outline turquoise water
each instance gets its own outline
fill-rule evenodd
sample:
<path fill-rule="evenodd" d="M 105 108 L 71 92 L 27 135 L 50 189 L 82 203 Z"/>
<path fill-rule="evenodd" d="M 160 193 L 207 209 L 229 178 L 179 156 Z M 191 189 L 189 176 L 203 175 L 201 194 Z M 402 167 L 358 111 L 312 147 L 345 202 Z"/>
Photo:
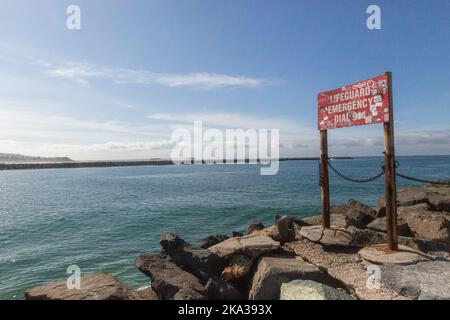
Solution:
<path fill-rule="evenodd" d="M 115 275 L 132 287 L 137 288 L 147 284 L 147 278 L 133 267 L 134 258 L 141 253 L 159 250 L 158 242 L 161 233 L 167 231 L 176 233 L 187 241 L 195 242 L 210 234 L 229 233 L 233 230 L 243 231 L 252 219 L 256 218 L 267 224 L 272 223 L 275 213 L 303 216 L 314 215 L 320 213 L 320 192 L 318 184 L 318 165 L 316 161 L 288 161 L 280 163 L 280 172 L 275 176 L 260 176 L 258 165 L 233 165 L 163 166 L 5 171 L 0 171 L 0 299 L 21 299 L 26 288 L 50 281 L 67 278 L 66 269 L 69 265 L 78 265 L 83 273 L 102 271 Z M 344 181 L 330 172 L 331 194 L 333 204 L 344 203 L 350 196 L 375 206 L 376 198 L 383 195 L 383 178 L 368 184 L 355 184 Z M 430 157 L 399 157 L 400 165 L 399 172 L 427 178 L 450 178 L 450 156 L 434 156 Z M 378 173 L 381 158 L 358 158 L 351 160 L 334 160 L 335 166 L 356 177 L 363 177 Z M 398 187 L 409 186 L 410 182 L 398 179 Z"/>

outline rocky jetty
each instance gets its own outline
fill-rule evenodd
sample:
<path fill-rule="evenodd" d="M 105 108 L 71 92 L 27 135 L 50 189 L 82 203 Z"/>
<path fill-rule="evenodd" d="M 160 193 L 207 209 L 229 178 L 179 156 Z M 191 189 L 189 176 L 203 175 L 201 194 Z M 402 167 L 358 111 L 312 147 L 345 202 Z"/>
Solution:
<path fill-rule="evenodd" d="M 26 290 L 25 299 L 96 299 L 201 300 L 205 299 L 224 300 L 246 299 L 253 300 L 281 299 L 288 300 L 418 299 L 450 299 L 450 187 L 429 185 L 422 187 L 411 187 L 398 192 L 398 224 L 400 251 L 389 257 L 387 264 L 379 258 L 377 247 L 387 242 L 384 198 L 379 199 L 378 207 L 374 208 L 352 199 L 342 206 L 332 207 L 332 228 L 323 230 L 320 226 L 321 216 L 303 218 L 275 215 L 273 226 L 265 226 L 259 221 L 252 221 L 245 234 L 234 232 L 229 235 L 214 235 L 201 240 L 198 245 L 188 243 L 175 234 L 164 233 L 160 239 L 161 253 L 144 253 L 135 259 L 135 267 L 149 277 L 151 287 L 138 291 L 132 291 L 114 277 L 102 274 L 85 275 L 81 279 L 81 290 L 67 289 L 65 281 L 56 282 Z"/>

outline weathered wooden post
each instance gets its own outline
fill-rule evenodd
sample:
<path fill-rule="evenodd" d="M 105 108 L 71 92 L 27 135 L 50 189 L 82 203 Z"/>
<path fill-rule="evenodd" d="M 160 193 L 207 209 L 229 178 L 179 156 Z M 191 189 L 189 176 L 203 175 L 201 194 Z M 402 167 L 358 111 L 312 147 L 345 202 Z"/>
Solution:
<path fill-rule="evenodd" d="M 387 78 L 387 85 L 389 96 L 389 121 L 384 122 L 384 150 L 385 172 L 385 188 L 386 224 L 388 236 L 388 246 L 390 250 L 394 251 L 398 250 L 397 227 L 397 217 L 396 194 L 395 163 L 394 127 L 393 110 L 392 85 L 392 76 L 391 72 L 386 72 Z"/>
<path fill-rule="evenodd" d="M 328 151 L 327 130 L 321 130 L 320 133 L 320 181 L 321 191 L 322 213 L 322 224 L 323 228 L 330 228 L 330 199 L 329 186 L 328 163 L 327 165 L 328 157 Z"/>

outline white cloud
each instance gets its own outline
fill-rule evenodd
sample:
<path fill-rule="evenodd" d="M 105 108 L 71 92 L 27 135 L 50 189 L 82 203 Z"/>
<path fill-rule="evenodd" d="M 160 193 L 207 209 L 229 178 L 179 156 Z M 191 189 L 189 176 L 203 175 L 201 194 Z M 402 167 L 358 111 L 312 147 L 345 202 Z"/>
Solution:
<path fill-rule="evenodd" d="M 274 81 L 258 78 L 253 78 L 237 75 L 230 75 L 210 73 L 169 74 L 165 73 L 158 73 L 145 70 L 140 70 L 117 68 L 118 69 L 96 67 L 88 64 L 76 63 L 66 63 L 66 64 L 54 67 L 47 68 L 45 72 L 48 76 L 73 80 L 82 85 L 87 85 L 89 79 L 96 79 L 109 80 L 119 84 L 131 84 L 152 85 L 157 84 L 172 87 L 187 87 L 205 89 L 210 89 L 224 87 L 238 87 L 255 88 L 274 83 Z"/>

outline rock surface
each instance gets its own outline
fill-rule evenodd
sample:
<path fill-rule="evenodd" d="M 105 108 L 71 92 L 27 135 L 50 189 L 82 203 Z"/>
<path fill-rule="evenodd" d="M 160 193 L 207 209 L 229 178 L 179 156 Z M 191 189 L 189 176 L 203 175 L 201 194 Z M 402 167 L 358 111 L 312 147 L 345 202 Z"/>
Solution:
<path fill-rule="evenodd" d="M 339 229 L 335 228 L 325 229 L 320 226 L 312 226 L 308 227 L 302 227 L 300 231 L 300 235 L 305 238 L 313 242 L 319 243 L 325 246 L 348 246 L 352 245 L 353 240 L 352 239 L 351 233 L 344 229 Z"/>
<path fill-rule="evenodd" d="M 212 251 L 193 246 L 186 242 L 175 234 L 166 233 L 161 236 L 160 244 L 165 254 L 176 264 L 194 275 L 201 280 L 206 282 L 210 277 L 219 276 L 226 265 L 226 260 L 213 253 Z"/>
<path fill-rule="evenodd" d="M 209 236 L 201 240 L 200 241 L 198 246 L 203 249 L 206 249 L 225 240 L 229 238 L 228 236 L 219 234 L 220 235 L 215 235 Z"/>
<path fill-rule="evenodd" d="M 450 243 L 450 220 L 449 222 L 450 215 L 446 214 L 426 214 L 414 212 L 406 217 L 406 220 L 410 229 L 416 237 L 431 240 L 443 242 Z"/>
<path fill-rule="evenodd" d="M 369 274 L 367 270 L 367 265 L 356 255 L 357 251 L 349 248 L 348 251 L 329 251 L 323 246 L 305 239 L 289 244 L 289 245 L 299 257 L 325 271 L 332 277 L 338 281 L 345 284 L 346 288 L 358 299 L 378 300 L 407 299 L 408 298 L 391 289 L 383 287 L 377 290 L 372 290 L 367 287 L 367 283 Z"/>
<path fill-rule="evenodd" d="M 309 280 L 294 280 L 287 283 L 283 283 L 281 287 L 280 300 L 355 300 L 355 298 L 347 293 L 343 289 L 339 288 L 334 288 L 321 283 L 316 282 Z"/>
<path fill-rule="evenodd" d="M 410 206 L 422 203 L 429 203 L 428 196 L 429 198 L 430 193 L 427 189 L 419 187 L 414 186 L 401 190 L 397 192 L 397 206 L 401 207 L 402 206 Z M 378 201 L 379 207 L 385 207 L 385 200 L 382 196 Z"/>
<path fill-rule="evenodd" d="M 66 280 L 53 282 L 26 290 L 25 295 L 25 300 L 130 300 L 139 299 L 133 292 L 133 291 L 113 276 L 101 273 L 95 273 L 81 276 L 80 281 L 80 289 L 68 289 Z"/>
<path fill-rule="evenodd" d="M 157 293 L 151 287 L 147 287 L 147 288 L 140 289 L 135 291 L 135 294 L 138 300 L 159 300 Z"/>
<path fill-rule="evenodd" d="M 256 219 L 252 221 L 248 227 L 247 230 L 246 234 L 250 234 L 254 231 L 261 230 L 265 228 L 264 224 L 262 224 L 258 219 L 257 221 Z"/>
<path fill-rule="evenodd" d="M 170 260 L 199 279 L 201 283 L 205 286 L 208 292 L 208 297 L 217 300 L 223 300 L 236 299 L 241 297 L 239 291 L 231 284 L 223 280 L 220 276 L 227 264 L 227 260 L 221 257 L 209 250 L 196 247 L 191 245 L 172 233 L 167 233 L 162 235 L 160 243 L 163 250 Z"/>
<path fill-rule="evenodd" d="M 349 199 L 347 203 L 347 209 L 344 214 L 344 215 L 350 219 L 351 225 L 357 226 L 366 225 L 378 217 L 378 212 L 374 209 L 369 206 L 358 201 L 353 199 Z"/>
<path fill-rule="evenodd" d="M 386 265 L 386 264 L 405 265 L 415 264 L 422 261 L 427 261 L 431 260 L 430 257 L 418 251 L 405 246 L 399 245 L 398 250 L 394 252 L 389 250 L 387 245 L 378 245 L 362 248 L 358 253 L 363 259 L 371 263 L 377 264 L 381 264 Z"/>
<path fill-rule="evenodd" d="M 386 217 L 381 217 L 383 218 L 377 218 L 367 225 L 368 228 L 373 230 L 383 232 L 387 232 L 387 226 Z M 408 237 L 412 236 L 412 233 L 407 223 L 407 222 L 402 219 L 397 219 L 397 233 L 399 236 L 403 236 Z"/>
<path fill-rule="evenodd" d="M 280 289 L 282 284 L 297 279 L 305 279 L 318 281 L 322 281 L 325 279 L 325 275 L 316 267 L 297 257 L 263 257 L 260 260 L 253 278 L 249 295 L 249 300 L 271 300 L 280 298 Z"/>
<path fill-rule="evenodd" d="M 422 262 L 414 265 L 402 266 L 381 266 L 381 281 L 383 286 L 410 298 L 422 300 L 449 300 L 450 298 L 450 273 L 450 262 L 438 261 L 433 261 L 429 262 Z"/>
<path fill-rule="evenodd" d="M 251 234 L 251 235 L 256 236 L 263 236 L 268 237 L 275 241 L 280 242 L 280 234 L 277 226 L 276 225 L 272 225 L 274 226 L 267 227 L 263 229 L 254 231 Z"/>
<path fill-rule="evenodd" d="M 214 253 L 223 258 L 230 259 L 235 255 L 239 253 L 245 253 L 250 257 L 257 258 L 262 254 L 270 252 L 279 248 L 281 243 L 275 241 L 268 237 L 264 236 L 250 235 L 245 235 L 247 236 L 231 238 L 209 248 L 209 250 Z"/>
<path fill-rule="evenodd" d="M 152 282 L 151 284 L 153 289 L 161 300 L 199 300 L 206 299 L 207 295 L 206 289 L 195 276 L 183 270 L 175 264 L 156 254 L 142 254 L 135 261 L 135 266 L 142 272 L 151 278 Z"/>

